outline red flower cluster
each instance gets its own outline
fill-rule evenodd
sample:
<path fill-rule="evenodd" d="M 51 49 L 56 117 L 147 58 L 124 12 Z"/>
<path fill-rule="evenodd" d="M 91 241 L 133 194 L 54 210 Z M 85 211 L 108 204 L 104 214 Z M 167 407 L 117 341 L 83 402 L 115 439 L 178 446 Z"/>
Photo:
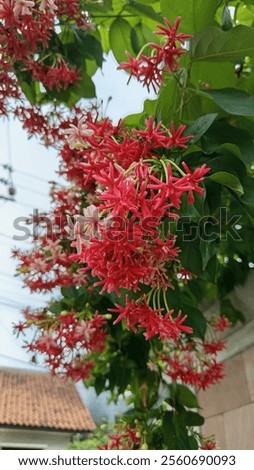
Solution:
<path fill-rule="evenodd" d="M 67 287 L 73 285 L 83 285 L 87 282 L 87 277 L 86 273 L 78 271 L 78 266 L 74 266 L 71 256 L 70 240 L 67 239 L 67 234 L 65 228 L 67 224 L 67 214 L 72 212 L 74 207 L 79 208 L 81 204 L 81 193 L 75 188 L 58 188 L 54 186 L 51 191 L 52 201 L 55 206 L 51 214 L 34 214 L 30 220 L 34 238 L 37 242 L 35 247 L 31 250 L 13 250 L 13 256 L 19 260 L 17 272 L 22 275 L 24 284 L 32 291 L 50 291 L 56 287 Z"/>
<path fill-rule="evenodd" d="M 125 319 L 127 328 L 137 332 L 137 326 L 145 330 L 144 335 L 148 341 L 150 339 L 157 334 L 161 340 L 172 339 L 176 342 L 182 332 L 187 333 L 192 333 L 192 328 L 182 325 L 187 316 L 181 317 L 181 312 L 179 312 L 178 316 L 174 318 L 173 315 L 173 310 L 168 311 L 165 315 L 161 315 L 162 308 L 155 310 L 150 307 L 145 299 L 142 303 L 134 301 L 134 300 L 130 302 L 127 295 L 125 306 L 123 306 L 116 304 L 117 309 L 110 309 L 111 312 L 118 313 L 118 318 L 115 320 L 114 325 Z"/>
<path fill-rule="evenodd" d="M 216 450 L 217 448 L 217 443 L 214 439 L 208 438 L 204 440 L 202 446 L 201 445 L 200 449 L 205 450 Z"/>
<path fill-rule="evenodd" d="M 171 286 L 171 278 L 178 265 L 178 250 L 175 244 L 175 237 L 164 229 L 164 220 L 178 218 L 177 212 L 180 208 L 183 195 L 187 193 L 189 202 L 193 202 L 194 192 L 202 196 L 203 190 L 201 183 L 209 169 L 204 165 L 193 172 L 184 164 L 185 173 L 166 157 L 167 152 L 174 147 L 183 148 L 192 136 L 183 136 L 184 126 L 176 130 L 172 124 L 168 131 L 159 123 L 155 125 L 152 116 L 148 119 L 144 130 L 128 130 L 118 126 L 114 128 L 108 122 L 102 123 L 93 122 L 90 117 L 86 121 L 82 119 L 66 131 L 71 152 L 76 151 L 75 147 L 79 148 L 79 157 L 85 160 L 78 165 L 84 173 L 84 184 L 94 182 L 94 201 L 96 205 L 86 209 L 82 217 L 77 216 L 74 230 L 77 240 L 78 253 L 70 258 L 86 265 L 85 270 L 91 272 L 93 276 L 99 278 L 97 285 L 102 285 L 102 291 L 115 292 L 120 295 L 120 288 L 136 291 L 142 290 L 142 284 L 152 288 L 165 289 Z M 154 310 L 154 323 L 149 326 L 147 321 L 140 319 L 153 316 L 140 313 L 136 305 L 137 315 L 133 312 L 133 321 L 129 325 L 138 324 L 141 328 L 145 328 L 147 337 L 159 334 L 161 338 L 179 335 L 169 331 L 169 321 L 164 316 L 164 329 L 158 319 Z M 152 311 L 149 306 L 144 304 L 142 308 L 148 312 Z M 101 134 L 101 130 L 106 128 L 108 133 Z M 125 314 L 130 311 L 127 304 Z"/>
<path fill-rule="evenodd" d="M 187 51 L 181 47 L 183 46 L 187 38 L 188 40 L 192 35 L 176 33 L 182 17 L 178 17 L 173 27 L 165 17 L 164 20 L 166 27 L 158 25 L 158 30 L 154 33 L 158 35 L 163 35 L 164 40 L 162 44 L 152 43 L 147 44 L 152 48 L 151 56 L 147 56 L 140 52 L 137 58 L 133 58 L 129 52 L 125 52 L 130 62 L 123 62 L 119 67 L 119 69 L 128 70 L 130 71 L 130 77 L 134 76 L 150 90 L 150 85 L 156 91 L 158 87 L 160 87 L 163 81 L 163 72 L 173 72 L 179 68 L 179 64 L 177 59 Z M 178 47 L 177 43 L 181 44 Z"/>
<path fill-rule="evenodd" d="M 52 192 L 56 206 L 51 217 L 54 228 L 45 236 L 40 236 L 40 245 L 31 253 L 17 253 L 20 260 L 19 270 L 23 275 L 25 283 L 33 290 L 50 290 L 58 285 L 65 286 L 86 282 L 86 274 L 82 271 L 76 271 L 80 264 L 86 264 L 84 269 L 99 279 L 96 285 L 102 285 L 102 291 L 115 292 L 119 295 L 121 288 L 137 291 L 142 290 L 142 286 L 164 290 L 171 285 L 171 278 L 182 268 L 179 264 L 175 237 L 169 231 L 164 229 L 164 221 L 177 218 L 183 195 L 187 193 L 189 200 L 193 201 L 193 192 L 202 195 L 203 190 L 201 183 L 209 169 L 204 165 L 193 172 L 183 163 L 185 173 L 166 157 L 169 151 L 174 148 L 184 148 L 192 136 L 183 136 L 185 127 L 181 126 L 177 129 L 171 124 L 169 130 L 165 129 L 160 122 L 156 124 L 151 116 L 146 122 L 146 128 L 142 130 L 128 130 L 120 124 L 113 126 L 107 119 L 102 121 L 88 113 L 81 117 L 80 112 L 77 118 L 61 119 L 59 128 L 50 136 L 54 139 L 67 139 L 62 151 L 64 162 L 61 172 L 78 184 L 80 189 L 56 190 Z M 134 309 L 137 311 L 129 325 L 136 325 L 144 329 L 147 339 L 157 334 L 162 338 L 177 338 L 180 331 L 190 332 L 191 330 L 181 324 L 181 318 L 172 320 L 170 309 L 165 310 L 165 316 L 145 302 L 142 306 L 144 314 L 140 315 L 140 305 Z M 84 215 L 77 215 L 74 224 L 68 219 L 70 239 L 76 238 L 77 254 L 73 253 L 62 244 L 58 237 L 67 238 L 67 233 L 62 230 L 66 224 L 67 214 L 73 214 L 73 207 L 80 211 L 82 190 L 87 191 L 86 196 L 87 203 L 92 202 L 84 211 Z M 48 127 L 47 121 L 40 114 L 35 125 L 27 114 L 32 126 L 42 124 L 43 129 Z M 129 309 L 126 304 L 126 318 Z M 144 312 L 154 312 L 153 316 Z M 26 126 L 31 124 L 26 120 Z"/>
<path fill-rule="evenodd" d="M 92 24 L 88 14 L 81 11 L 78 0 L 0 0 L 0 40 L 1 44 L 0 61 L 0 113 L 6 115 L 12 108 L 9 103 L 10 97 L 21 101 L 21 91 L 18 86 L 15 75 L 21 79 L 40 82 L 44 87 L 58 91 L 68 88 L 70 84 L 78 84 L 79 78 L 79 70 L 75 67 L 69 65 L 61 52 L 53 53 L 50 49 L 50 42 L 54 36 L 59 21 L 71 22 L 86 30 L 92 29 Z"/>
<path fill-rule="evenodd" d="M 32 312 L 27 308 L 24 313 L 26 321 L 15 326 L 14 329 L 18 334 L 33 325 L 37 325 L 37 332 L 32 342 L 27 344 L 26 347 L 30 352 L 37 352 L 44 355 L 46 363 L 53 374 L 57 373 L 66 377 L 70 377 L 76 381 L 87 378 L 91 369 L 94 365 L 94 359 L 91 358 L 91 354 L 99 353 L 104 350 L 106 334 L 104 327 L 106 322 L 103 316 L 96 312 L 89 318 L 86 312 L 77 313 L 72 310 L 69 312 L 63 312 L 56 317 L 51 312 Z"/>
<path fill-rule="evenodd" d="M 135 450 L 140 449 L 141 441 L 140 434 L 137 429 L 132 429 L 129 425 L 124 429 L 119 429 L 117 433 L 108 435 L 109 441 L 104 445 L 97 448 L 103 450 Z"/>
<path fill-rule="evenodd" d="M 188 341 L 181 340 L 177 345 L 177 349 L 175 346 L 169 347 L 167 355 L 163 354 L 160 358 L 164 364 L 164 373 L 174 381 L 179 381 L 184 384 L 194 387 L 198 390 L 204 390 L 209 386 L 221 380 L 224 376 L 224 367 L 222 363 L 218 362 L 217 357 L 217 353 L 225 349 L 226 343 L 215 337 L 211 340 L 205 339 L 202 341 Z M 213 336 L 214 336 L 217 330 L 213 327 Z"/>

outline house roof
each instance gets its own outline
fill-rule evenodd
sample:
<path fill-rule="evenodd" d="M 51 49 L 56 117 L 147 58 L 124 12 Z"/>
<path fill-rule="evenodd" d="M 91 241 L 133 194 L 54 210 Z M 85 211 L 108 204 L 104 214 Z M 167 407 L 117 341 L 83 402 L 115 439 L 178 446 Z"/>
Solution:
<path fill-rule="evenodd" d="M 33 428 L 42 428 L 54 430 L 79 432 L 84 431 L 91 431 L 95 429 L 95 425 L 89 412 L 84 405 L 74 385 L 71 381 L 53 377 L 47 374 L 28 371 L 23 371 L 15 369 L 2 369 L 0 372 L 0 426 L 13 426 Z"/>

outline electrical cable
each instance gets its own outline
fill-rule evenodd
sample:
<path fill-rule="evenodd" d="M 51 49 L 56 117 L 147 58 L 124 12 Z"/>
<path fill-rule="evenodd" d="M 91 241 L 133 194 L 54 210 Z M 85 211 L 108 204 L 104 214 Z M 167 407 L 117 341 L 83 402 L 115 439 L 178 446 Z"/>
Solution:
<path fill-rule="evenodd" d="M 0 353 L 0 356 L 7 359 L 15 360 L 17 362 L 28 365 L 31 365 L 30 361 L 27 362 L 24 360 L 19 359 L 15 357 L 10 356 Z M 34 367 L 45 371 L 46 372 L 45 368 L 41 366 L 36 364 L 32 364 Z"/>
<path fill-rule="evenodd" d="M 19 170 L 14 169 L 13 171 L 17 174 L 18 174 L 29 177 L 33 179 L 36 179 L 40 181 L 44 182 L 48 184 L 49 182 L 49 181 L 42 177 L 37 176 L 30 173 L 29 173 Z"/>
<path fill-rule="evenodd" d="M 41 196 L 47 197 L 48 199 L 49 195 L 46 193 L 44 193 L 35 189 L 31 188 L 18 184 L 15 183 L 15 187 L 20 188 L 24 190 L 32 192 Z"/>

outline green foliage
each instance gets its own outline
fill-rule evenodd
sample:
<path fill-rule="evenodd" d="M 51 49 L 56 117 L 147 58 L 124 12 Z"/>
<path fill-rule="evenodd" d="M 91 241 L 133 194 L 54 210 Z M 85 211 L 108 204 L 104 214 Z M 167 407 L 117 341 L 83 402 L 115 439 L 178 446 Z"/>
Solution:
<path fill-rule="evenodd" d="M 112 24 L 110 28 L 109 36 L 110 40 L 110 45 L 112 50 L 115 57 L 118 62 L 124 61 L 126 58 L 125 51 L 129 51 L 129 52 L 133 53 L 132 47 L 131 34 L 131 27 L 129 23 L 124 19 L 120 18 L 116 18 Z"/>
<path fill-rule="evenodd" d="M 161 9 L 163 16 L 167 17 L 172 23 L 174 22 L 176 17 L 181 16 L 182 17 L 181 30 L 188 33 L 193 34 L 197 33 L 203 30 L 213 24 L 215 14 L 220 0 L 174 0 L 176 1 L 161 0 Z"/>
<path fill-rule="evenodd" d="M 240 25 L 228 31 L 224 31 L 216 27 L 212 27 L 194 36 L 191 42 L 190 54 L 192 61 L 231 61 L 238 60 L 244 57 L 254 55 L 254 29 L 243 25 Z"/>
<path fill-rule="evenodd" d="M 113 432 L 113 426 L 108 424 L 102 424 L 92 433 L 87 435 L 85 438 L 75 438 L 69 447 L 69 450 L 97 450 L 99 446 L 103 446 L 105 444 L 106 440 L 108 434 Z"/>
<path fill-rule="evenodd" d="M 169 77 L 165 75 L 165 84 L 161 87 L 157 100 L 145 100 L 143 112 L 126 117 L 125 124 L 131 127 L 142 127 L 147 117 L 152 114 L 166 126 L 172 121 L 188 125 L 185 134 L 193 136 L 188 149 L 175 152 L 174 159 L 179 166 L 184 160 L 191 169 L 206 163 L 211 170 L 204 183 L 204 197 L 196 196 L 192 205 L 183 200 L 180 219 L 169 228 L 177 237 L 177 245 L 181 248 L 180 261 L 184 267 L 196 276 L 186 284 L 174 281 L 174 290 L 168 289 L 166 299 L 170 307 L 187 315 L 186 323 L 193 328 L 192 338 L 205 339 L 207 322 L 201 308 L 203 300 L 207 299 L 211 302 L 219 298 L 221 314 L 226 316 L 233 324 L 244 319 L 242 313 L 235 309 L 227 296 L 237 284 L 243 283 L 249 272 L 249 260 L 254 260 L 253 237 L 254 209 L 252 164 L 254 160 L 253 138 L 254 134 L 254 89 L 250 85 L 253 74 L 253 62 L 248 57 L 254 55 L 254 29 L 240 7 L 236 9 L 234 19 L 226 7 L 221 7 L 221 2 L 212 0 L 160 0 L 161 14 L 173 23 L 178 15 L 182 16 L 181 31 L 193 34 L 188 56 L 182 60 L 180 69 Z M 98 394 L 109 389 L 114 400 L 128 389 L 130 396 L 130 408 L 123 418 L 126 423 L 134 426 L 137 419 L 141 424 L 148 447 L 155 449 L 198 449 L 198 436 L 193 429 L 203 424 L 204 420 L 198 411 L 199 405 L 195 394 L 184 385 L 166 383 L 167 396 L 162 403 L 159 391 L 160 380 L 157 373 L 148 368 L 149 360 L 154 351 L 160 350 L 161 344 L 155 339 L 147 342 L 142 333 L 136 334 L 127 330 L 124 324 L 112 325 L 113 319 L 109 321 L 110 337 L 106 351 L 98 358 L 90 384 L 95 387 Z M 151 37 L 152 26 L 161 20 L 157 1 L 141 2 L 126 2 L 112 2 L 112 8 L 119 13 L 115 18 L 107 19 L 108 28 L 106 32 L 105 24 L 99 26 L 102 46 L 106 52 L 111 47 L 117 62 L 125 60 L 125 49 L 135 55 Z M 62 291 L 63 298 L 60 302 L 61 309 L 87 302 L 86 293 L 82 289 L 74 291 Z M 98 305 L 101 311 L 116 299 L 105 294 Z M 234 224 L 230 226 L 230 219 L 240 216 L 240 241 Z M 133 13 L 134 17 L 120 17 L 124 10 Z M 51 312 L 58 313 L 59 302 L 51 306 Z M 235 70 L 236 64 L 241 64 L 240 77 Z"/>
<path fill-rule="evenodd" d="M 71 107 L 82 98 L 94 97 L 96 93 L 92 78 L 97 68 L 103 66 L 103 54 L 111 49 L 118 63 L 125 60 L 126 49 L 135 56 L 145 44 L 153 39 L 152 32 L 165 16 L 173 23 L 178 15 L 182 16 L 181 31 L 193 34 L 188 54 L 181 59 L 180 68 L 169 77 L 165 72 L 165 80 L 156 100 L 146 100 L 141 113 L 126 117 L 125 124 L 131 127 L 143 128 L 146 117 L 153 115 L 168 128 L 170 121 L 187 126 L 185 134 L 193 136 L 188 149 L 173 152 L 172 158 L 179 167 L 185 161 L 192 170 L 205 163 L 211 169 L 204 182 L 204 197 L 196 196 L 192 205 L 183 200 L 180 219 L 169 228 L 177 237 L 177 245 L 181 250 L 179 257 L 183 268 L 195 274 L 187 284 L 173 280 L 174 289 L 167 289 L 166 299 L 170 307 L 187 315 L 186 324 L 193 328 L 192 339 L 205 339 L 208 321 L 202 311 L 202 301 L 220 300 L 219 312 L 233 323 L 244 320 L 243 314 L 235 308 L 227 297 L 235 286 L 244 283 L 250 271 L 249 261 L 254 261 L 254 183 L 253 176 L 254 148 L 253 144 L 254 130 L 254 55 L 253 0 L 225 2 L 235 7 L 234 19 L 223 3 L 216 0 L 156 0 L 142 1 L 109 0 L 102 2 L 84 2 L 84 8 L 90 12 L 97 29 L 87 34 L 69 26 L 61 26 L 59 34 L 52 38 L 52 55 L 58 50 L 73 65 L 80 67 L 82 79 L 78 86 L 72 85 L 65 91 L 40 92 L 39 82 L 33 82 L 30 75 L 17 66 L 16 73 L 25 96 L 33 104 L 50 101 L 64 103 Z M 109 318 L 106 350 L 98 356 L 89 385 L 94 386 L 97 393 L 108 390 L 114 400 L 127 391 L 130 398 L 130 409 L 123 418 L 125 422 L 135 426 L 135 419 L 141 422 L 148 446 L 154 449 L 198 449 L 198 440 L 193 428 L 203 424 L 203 417 L 196 411 L 199 407 L 197 399 L 193 392 L 183 385 L 163 383 L 169 393 L 162 404 L 160 394 L 161 376 L 148 366 L 151 356 L 162 347 L 158 340 L 146 341 L 142 333 L 135 334 L 127 330 L 125 323 L 113 325 L 114 318 Z M 125 291 L 118 300 L 113 294 L 99 295 L 98 288 L 88 294 L 84 287 L 61 289 L 61 297 L 50 306 L 49 310 L 54 315 L 73 308 L 87 316 L 94 308 L 105 314 L 115 301 L 123 304 Z M 100 429 L 97 434 L 82 444 L 75 443 L 73 448 L 92 449 L 105 439 Z"/>
<path fill-rule="evenodd" d="M 231 88 L 222 89 L 218 90 L 212 90 L 206 91 L 213 99 L 220 108 L 229 114 L 243 116 L 254 116 L 254 99 L 251 95 L 244 91 Z"/>

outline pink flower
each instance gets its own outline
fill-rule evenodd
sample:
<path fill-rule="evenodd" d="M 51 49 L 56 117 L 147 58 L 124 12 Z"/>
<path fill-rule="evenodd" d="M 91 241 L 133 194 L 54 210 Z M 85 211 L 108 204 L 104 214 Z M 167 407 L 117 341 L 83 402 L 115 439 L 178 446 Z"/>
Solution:
<path fill-rule="evenodd" d="M 83 118 L 79 120 L 77 126 L 71 124 L 69 129 L 64 130 L 64 134 L 68 135 L 67 141 L 69 145 L 70 149 L 72 149 L 86 147 L 86 142 L 85 138 L 87 137 L 91 137 L 94 133 L 93 129 L 89 129 L 87 124 L 86 123 L 87 119 L 85 115 Z"/>
<path fill-rule="evenodd" d="M 33 8 L 35 4 L 35 2 L 30 0 L 15 0 L 14 9 L 13 11 L 15 16 L 18 17 L 18 16 L 31 15 L 31 8 Z"/>
<path fill-rule="evenodd" d="M 56 4 L 55 6 L 55 0 L 41 0 L 39 7 L 39 10 L 44 11 L 48 9 L 50 12 L 50 13 L 54 14 L 54 13 L 58 8 Z"/>

